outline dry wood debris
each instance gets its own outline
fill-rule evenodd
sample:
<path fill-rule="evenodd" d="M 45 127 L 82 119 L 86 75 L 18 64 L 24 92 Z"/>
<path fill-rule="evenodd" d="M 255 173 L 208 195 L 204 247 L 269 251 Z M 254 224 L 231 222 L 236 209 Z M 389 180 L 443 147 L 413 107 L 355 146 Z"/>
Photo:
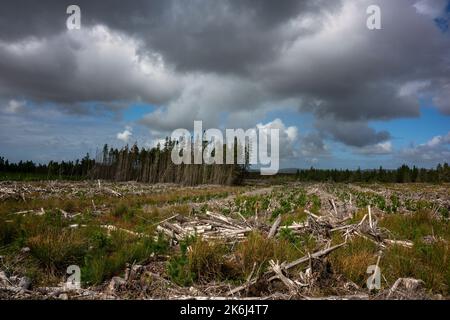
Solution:
<path fill-rule="evenodd" d="M 246 235 L 253 230 L 245 221 L 236 220 L 217 213 L 214 213 L 207 211 L 205 215 L 197 216 L 190 218 L 179 216 L 174 216 L 169 223 L 169 221 L 164 221 L 157 226 L 157 231 L 161 232 L 173 240 L 179 241 L 187 237 L 197 235 L 201 236 L 205 239 L 214 239 L 219 240 L 234 241 L 244 240 Z"/>
<path fill-rule="evenodd" d="M 354 223 L 349 223 L 357 210 L 352 198 L 345 202 L 339 200 L 319 186 L 308 190 L 308 194 L 318 194 L 325 207 L 317 214 L 305 209 L 308 218 L 303 222 L 283 226 L 281 214 L 271 224 L 263 223 L 264 219 L 258 219 L 258 215 L 246 219 L 239 211 L 233 216 L 226 216 L 217 212 L 208 211 L 188 216 L 176 214 L 157 223 L 156 230 L 170 239 L 173 246 L 190 236 L 199 236 L 207 240 L 219 240 L 229 244 L 244 241 L 250 232 L 257 231 L 263 233 L 269 239 L 277 238 L 285 228 L 294 234 L 309 234 L 318 244 L 318 249 L 294 261 L 269 261 L 269 267 L 265 273 L 255 272 L 256 265 L 244 284 L 234 287 L 222 284 L 181 288 L 163 276 L 151 270 L 149 266 L 129 266 L 125 271 L 125 277 L 114 277 L 102 287 L 73 290 L 66 290 L 64 286 L 39 288 L 31 290 L 25 277 L 9 276 L 0 270 L 0 297 L 17 298 L 89 299 L 152 298 L 196 299 L 200 300 L 215 299 L 255 299 L 254 288 L 264 287 L 264 294 L 256 294 L 257 299 L 314 299 L 337 300 L 378 298 L 396 299 L 424 297 L 422 280 L 402 278 L 397 280 L 392 287 L 374 296 L 353 283 L 341 282 L 343 295 L 317 298 L 310 295 L 322 281 L 327 281 L 327 255 L 344 247 L 354 239 L 360 237 L 375 243 L 381 252 L 388 246 L 394 245 L 412 248 L 414 243 L 406 240 L 392 239 L 390 233 L 378 226 L 379 212 L 368 206 L 366 215 L 360 220 Z M 37 193 L 42 196 L 47 193 L 77 195 L 77 183 L 51 184 L 31 188 L 26 184 L 0 183 L 0 200 L 12 198 L 25 200 Z M 129 194 L 140 194 L 154 190 L 154 185 L 144 191 L 133 184 L 110 184 L 98 182 L 83 191 L 92 194 L 107 194 L 119 197 Z M 150 237 L 147 235 L 111 225 L 100 225 L 109 232 L 120 231 L 138 237 Z M 46 211 L 42 208 L 38 210 L 28 210 L 14 213 L 21 215 L 35 214 L 40 216 Z M 332 245 L 331 238 L 334 233 L 340 233 L 345 242 Z M 75 218 L 79 213 L 71 213 L 58 209 L 62 216 L 67 219 Z M 431 235 L 428 241 L 443 241 Z M 72 228 L 84 227 L 73 223 Z"/>

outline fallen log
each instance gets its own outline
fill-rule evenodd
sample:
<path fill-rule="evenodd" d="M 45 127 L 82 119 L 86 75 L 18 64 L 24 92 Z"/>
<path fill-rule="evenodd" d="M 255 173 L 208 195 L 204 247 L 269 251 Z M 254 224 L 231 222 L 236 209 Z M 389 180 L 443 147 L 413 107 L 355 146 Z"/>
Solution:
<path fill-rule="evenodd" d="M 108 230 L 109 231 L 121 231 L 134 236 L 139 237 L 148 237 L 150 236 L 142 233 L 139 233 L 129 230 L 123 228 L 119 228 L 115 226 L 111 225 L 101 225 L 100 227 Z"/>
<path fill-rule="evenodd" d="M 399 245 L 408 248 L 412 248 L 414 245 L 415 244 L 411 241 L 404 241 L 398 240 L 384 239 L 383 242 L 390 245 Z"/>
<path fill-rule="evenodd" d="M 273 238 L 277 232 L 279 226 L 281 222 L 281 215 L 279 215 L 273 224 L 268 235 L 268 239 Z"/>
<path fill-rule="evenodd" d="M 285 265 L 284 264 L 284 269 L 288 270 L 300 264 L 308 261 L 313 258 L 318 258 L 327 255 L 333 251 L 347 244 L 344 242 L 342 243 L 334 246 L 320 251 L 316 252 L 311 255 L 305 256 L 292 262 Z"/>
<path fill-rule="evenodd" d="M 272 269 L 272 270 L 275 274 L 276 275 L 269 279 L 269 281 L 271 281 L 275 279 L 279 279 L 289 290 L 289 292 L 293 295 L 297 294 L 298 289 L 301 285 L 301 284 L 294 281 L 285 276 L 282 271 L 282 267 L 278 262 L 277 260 L 276 264 L 273 260 L 270 260 L 269 263 Z"/>
<path fill-rule="evenodd" d="M 283 229 L 298 230 L 306 228 L 309 226 L 308 222 L 302 223 L 298 223 L 294 222 L 293 224 L 289 226 L 285 226 L 279 227 L 279 229 Z M 333 231 L 332 229 L 331 231 Z"/>

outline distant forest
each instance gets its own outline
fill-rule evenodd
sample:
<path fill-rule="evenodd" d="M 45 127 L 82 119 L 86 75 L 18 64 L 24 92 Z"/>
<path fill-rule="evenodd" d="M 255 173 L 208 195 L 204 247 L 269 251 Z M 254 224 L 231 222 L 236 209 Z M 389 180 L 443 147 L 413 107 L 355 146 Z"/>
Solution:
<path fill-rule="evenodd" d="M 106 144 L 94 159 L 88 154 L 80 160 L 59 162 L 51 161 L 46 164 L 37 164 L 32 161 L 21 161 L 17 163 L 12 163 L 0 156 L 0 180 L 37 180 L 60 179 L 76 180 L 87 179 L 102 179 L 116 181 L 136 181 L 152 183 L 167 182 L 180 183 L 189 185 L 204 184 L 240 184 L 244 178 L 260 178 L 259 173 L 249 172 L 249 165 L 193 165 L 176 165 L 172 163 L 170 154 L 175 143 L 167 139 L 163 146 L 159 145 L 150 149 L 139 149 L 137 145 L 127 146 L 121 149 L 109 148 Z M 334 169 L 328 170 L 311 168 L 307 169 L 300 169 L 296 172 L 279 174 L 278 177 L 291 180 L 317 182 L 387 182 L 398 183 L 421 182 L 437 183 L 450 182 L 450 166 L 446 163 L 433 169 L 425 169 L 404 165 L 395 170 L 390 170 L 381 168 L 370 170 L 340 170 Z"/>
<path fill-rule="evenodd" d="M 417 183 L 422 182 L 435 183 L 450 182 L 450 170 L 449 166 L 446 162 L 444 165 L 438 164 L 435 169 L 430 169 L 418 168 L 414 166 L 412 168 L 406 165 L 403 165 L 399 168 L 395 170 L 388 170 L 381 167 L 379 169 L 365 170 L 358 169 L 356 170 L 332 170 L 314 169 L 314 168 L 298 170 L 295 174 L 296 179 L 301 181 L 324 182 L 328 181 L 337 182 L 374 182 L 397 183 L 409 183 L 413 182 Z"/>
<path fill-rule="evenodd" d="M 155 147 L 150 149 L 140 148 L 135 144 L 130 148 L 127 146 L 121 150 L 110 148 L 106 145 L 92 168 L 88 173 L 88 177 L 99 179 L 103 179 L 117 181 L 136 181 L 152 183 L 179 183 L 188 185 L 209 184 L 218 184 L 227 185 L 240 184 L 249 168 L 247 164 L 222 164 L 182 164 L 178 165 L 174 164 L 171 158 L 171 153 L 177 142 L 167 138 L 163 146 L 159 144 Z M 201 150 L 202 154 L 209 143 L 204 142 L 203 146 L 199 143 L 191 142 L 191 149 Z M 238 151 L 237 143 L 236 142 L 234 150 L 227 150 L 227 146 L 223 146 L 223 154 L 233 151 L 236 159 Z M 241 151 L 247 153 L 243 158 L 248 160 L 248 152 L 246 149 Z M 194 163 L 193 158 L 193 154 L 191 154 L 191 163 Z"/>
<path fill-rule="evenodd" d="M 136 144 L 131 147 L 127 146 L 121 149 L 111 148 L 107 145 L 93 158 L 88 154 L 80 160 L 59 162 L 51 161 L 47 164 L 36 164 L 31 161 L 21 161 L 17 163 L 11 163 L 0 156 L 0 179 L 5 180 L 67 179 L 71 180 L 92 179 L 101 179 L 115 181 L 135 181 L 151 183 L 178 183 L 187 185 L 212 184 L 232 185 L 241 183 L 249 169 L 249 164 L 220 165 L 216 164 L 186 164 L 176 165 L 172 162 L 171 153 L 177 142 L 167 138 L 162 146 L 159 144 L 151 149 L 139 148 Z M 246 148 L 239 149 L 236 142 L 233 150 L 227 150 L 227 146 L 223 146 L 223 154 L 233 151 L 236 161 L 238 152 L 245 152 L 244 162 L 248 164 L 248 152 Z M 203 147 L 198 146 L 198 150 L 206 148 L 207 143 L 203 143 Z M 193 142 L 192 150 L 197 147 Z"/>

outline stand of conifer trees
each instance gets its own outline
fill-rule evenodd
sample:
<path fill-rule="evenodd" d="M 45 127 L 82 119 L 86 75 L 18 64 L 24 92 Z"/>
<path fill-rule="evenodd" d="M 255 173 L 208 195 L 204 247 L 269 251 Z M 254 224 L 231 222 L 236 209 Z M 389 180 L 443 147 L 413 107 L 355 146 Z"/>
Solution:
<path fill-rule="evenodd" d="M 109 148 L 105 145 L 101 154 L 97 156 L 97 160 L 95 165 L 89 173 L 90 178 L 101 179 L 116 181 L 135 181 L 151 183 L 177 183 L 187 185 L 210 184 L 232 185 L 241 183 L 248 169 L 248 164 L 182 164 L 178 165 L 174 164 L 171 158 L 171 154 L 176 142 L 166 139 L 164 146 L 159 146 L 149 149 L 139 149 L 137 145 L 134 145 L 130 148 L 127 146 L 121 149 L 117 149 Z M 225 155 L 227 151 L 225 145 L 224 150 Z M 248 159 L 247 153 L 245 158 Z M 206 144 L 202 147 L 205 148 Z"/>

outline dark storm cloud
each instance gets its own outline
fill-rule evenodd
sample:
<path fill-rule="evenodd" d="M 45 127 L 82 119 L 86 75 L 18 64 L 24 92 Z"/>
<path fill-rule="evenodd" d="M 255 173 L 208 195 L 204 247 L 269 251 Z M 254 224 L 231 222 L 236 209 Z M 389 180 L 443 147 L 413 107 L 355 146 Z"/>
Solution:
<path fill-rule="evenodd" d="M 105 23 L 109 22 L 115 24 L 119 28 L 129 27 L 128 29 L 141 18 L 145 17 L 153 19 L 160 14 L 171 1 L 159 0 L 148 1 L 140 0 L 128 1 L 113 0 L 109 1 L 87 0 L 69 1 L 71 0 L 43 0 L 39 1 L 19 0 L 14 1 L 3 1 L 0 5 L 1 18 L 0 21 L 0 39 L 7 40 L 14 40 L 31 36 L 40 37 L 45 37 L 60 33 L 62 29 L 65 29 L 67 16 L 65 11 L 69 5 L 76 4 L 82 8 L 82 21 L 89 24 L 98 22 Z"/>
<path fill-rule="evenodd" d="M 337 121 L 331 117 L 326 119 L 320 119 L 317 124 L 318 129 L 322 132 L 325 132 L 332 136 L 335 140 L 342 142 L 350 146 L 359 147 L 376 144 L 390 139 L 390 134 L 386 131 L 377 132 L 372 128 L 371 128 L 364 122 L 355 122 L 345 121 L 347 122 Z"/>
<path fill-rule="evenodd" d="M 379 119 L 383 120 L 401 117 L 415 117 L 420 115 L 419 103 L 417 98 L 410 96 L 399 96 L 398 92 L 398 88 L 380 82 L 373 85 L 369 84 L 348 83 L 343 85 L 349 85 L 352 87 L 351 92 L 344 88 L 340 91 L 331 90 L 329 91 L 325 90 L 312 96 L 308 93 L 306 99 L 301 103 L 300 110 L 305 111 L 313 112 L 320 118 L 329 116 L 333 116 L 336 120 L 350 120 L 355 121 Z M 335 87 L 341 87 L 338 83 Z"/>
<path fill-rule="evenodd" d="M 355 14 L 349 9 L 343 10 L 343 18 L 354 16 L 348 23 L 341 21 L 342 26 L 335 26 L 341 30 L 326 32 L 299 42 L 285 56 L 271 65 L 262 76 L 271 90 L 283 96 L 288 95 L 293 96 L 298 95 L 306 98 L 306 103 L 302 103 L 301 109 L 315 112 L 320 116 L 332 114 L 335 118 L 358 120 L 412 117 L 419 115 L 419 107 L 417 99 L 418 90 L 402 96 L 398 94 L 402 86 L 410 81 L 442 78 L 449 80 L 449 62 L 450 42 L 447 35 L 440 33 L 430 17 L 420 16 L 409 1 L 375 1 L 382 7 L 383 29 L 379 31 L 371 31 L 364 27 L 366 19 L 364 1 Z"/>
<path fill-rule="evenodd" d="M 300 15 L 320 11 L 325 0 L 286 0 L 279 2 L 260 0 L 229 0 L 215 1 L 193 0 L 186 1 L 166 0 L 107 1 L 89 0 L 70 1 L 62 0 L 27 1 L 20 0 L 3 3 L 0 8 L 2 15 L 0 22 L 0 39 L 11 40 L 31 36 L 44 37 L 59 33 L 65 26 L 65 11 L 68 5 L 76 3 L 82 10 L 82 22 L 90 26 L 99 23 L 104 24 L 113 29 L 119 30 L 144 40 L 147 49 L 161 53 L 171 63 L 184 70 L 243 73 L 251 66 L 268 60 L 273 57 L 287 39 L 282 37 L 277 28 L 291 19 Z M 326 6 L 333 7 L 339 4 L 340 0 Z"/>
<path fill-rule="evenodd" d="M 293 41 L 299 34 L 288 36 L 282 34 L 280 27 L 295 17 L 319 12 L 324 2 L 307 0 L 269 1 L 260 0 L 242 1 L 181 1 L 172 6 L 171 14 L 166 16 L 162 25 L 149 31 L 144 30 L 143 34 L 148 40 L 149 46 L 158 50 L 179 68 L 183 70 L 197 70 L 241 74 L 246 73 L 275 58 L 286 42 Z M 337 5 L 340 1 L 334 1 L 333 7 Z"/>
<path fill-rule="evenodd" d="M 0 94 L 6 98 L 18 96 L 29 99 L 67 104 L 88 101 L 142 100 L 157 105 L 166 103 L 178 96 L 181 84 L 169 70 L 165 70 L 164 79 L 149 79 L 130 72 L 135 66 L 130 63 L 121 68 L 124 57 L 99 50 L 90 57 L 83 57 L 87 48 L 94 46 L 99 41 L 98 37 L 87 34 L 86 28 L 100 24 L 117 33 L 132 37 L 138 41 L 131 53 L 139 58 L 160 54 L 166 64 L 181 72 L 245 73 L 251 68 L 271 59 L 287 39 L 278 34 L 278 27 L 290 19 L 299 15 L 318 11 L 323 1 L 299 0 L 288 0 L 276 5 L 271 1 L 254 0 L 244 1 L 177 1 L 173 0 L 133 1 L 103 1 L 81 0 L 74 3 L 81 7 L 82 17 L 82 34 L 78 36 L 66 31 L 65 23 L 67 18 L 66 7 L 74 2 L 64 0 L 29 1 L 19 0 L 1 3 L 0 36 Z M 90 65 L 97 70 L 84 67 Z M 101 65 L 96 65 L 96 57 Z M 122 47 L 130 44 L 120 43 Z"/>
<path fill-rule="evenodd" d="M 276 108 L 286 100 L 315 116 L 317 133 L 304 143 L 319 150 L 324 149 L 322 137 L 328 137 L 354 147 L 374 146 L 391 138 L 388 132 L 377 132 L 369 127 L 370 121 L 420 116 L 418 98 L 422 95 L 431 95 L 440 112 L 449 115 L 448 91 L 450 80 L 450 39 L 435 24 L 433 14 L 441 9 L 443 1 L 417 0 L 376 0 L 303 0 L 268 1 L 262 0 L 160 0 L 110 1 L 82 0 L 74 2 L 63 0 L 31 1 L 2 1 L 0 8 L 0 98 L 56 103 L 75 113 L 83 112 L 82 102 L 96 101 L 108 106 L 117 101 L 142 101 L 156 105 L 156 111 L 144 117 L 140 121 L 154 130 L 167 130 L 183 126 L 194 117 L 216 123 L 224 112 L 244 115 L 255 123 L 257 110 L 267 110 L 268 101 Z M 66 32 L 66 6 L 77 3 L 82 9 L 82 31 Z M 377 3 L 382 9 L 382 31 L 369 31 L 366 27 L 366 7 Z"/>
<path fill-rule="evenodd" d="M 328 154 L 328 150 L 327 149 L 324 141 L 324 137 L 320 134 L 316 132 L 312 133 L 310 133 L 301 138 L 301 154 L 306 157 L 314 157 L 326 155 Z"/>

